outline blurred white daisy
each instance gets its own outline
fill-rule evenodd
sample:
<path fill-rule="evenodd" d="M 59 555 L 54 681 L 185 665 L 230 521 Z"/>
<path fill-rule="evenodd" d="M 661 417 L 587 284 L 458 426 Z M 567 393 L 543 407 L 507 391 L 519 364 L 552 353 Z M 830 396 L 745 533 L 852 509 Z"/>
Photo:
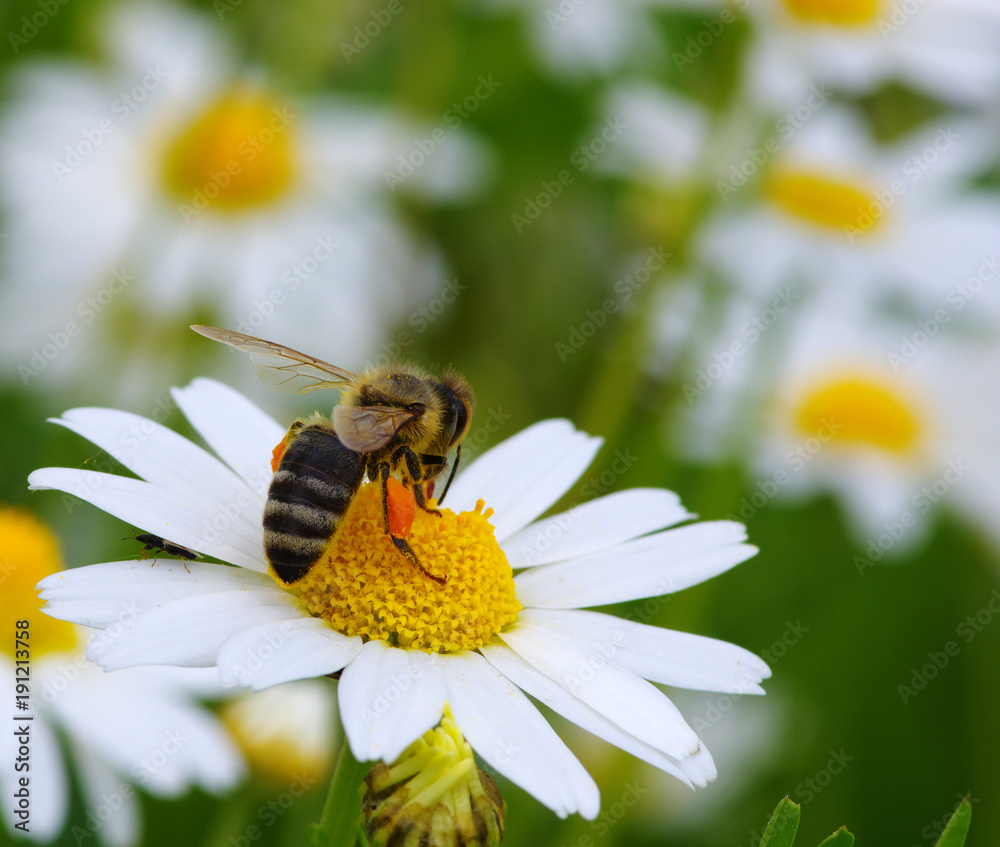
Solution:
<path fill-rule="evenodd" d="M 70 801 L 69 779 L 58 735 L 66 739 L 87 812 L 85 819 L 71 824 L 77 841 L 96 839 L 114 847 L 136 843 L 141 831 L 138 791 L 173 798 L 195 785 L 216 793 L 232 786 L 242 775 L 244 764 L 226 732 L 212 714 L 197 704 L 195 694 L 202 690 L 219 690 L 217 681 L 205 677 L 203 671 L 137 667 L 119 675 L 109 675 L 85 658 L 83 650 L 92 633 L 68 623 L 38 614 L 40 603 L 33 588 L 40 577 L 59 571 L 62 563 L 51 531 L 25 511 L 3 507 L 0 511 L 0 551 L 3 575 L 0 609 L 8 637 L 0 653 L 0 684 L 11 697 L 16 726 L 0 735 L 0 785 L 7 800 L 3 805 L 3 821 L 12 833 L 48 843 L 66 828 Z M 118 609 L 127 620 L 129 606 L 123 603 Z M 28 800 L 21 804 L 18 791 Z"/>
<path fill-rule="evenodd" d="M 311 679 L 285 683 L 260 692 L 237 697 L 223 704 L 219 714 L 252 769 L 277 785 L 284 785 L 296 780 L 309 785 L 320 780 L 331 771 L 335 752 L 334 735 L 336 715 L 336 696 L 331 681 Z"/>
<path fill-rule="evenodd" d="M 494 12 L 503 12 L 520 7 L 527 17 L 528 37 L 539 60 L 552 74 L 571 79 L 594 75 L 609 75 L 639 58 L 651 59 L 664 51 L 650 11 L 668 8 L 696 9 L 714 9 L 721 6 L 721 0 L 472 0 L 473 5 Z"/>
<path fill-rule="evenodd" d="M 982 389 L 1000 354 L 996 337 L 964 335 L 957 315 L 941 309 L 912 320 L 883 315 L 841 292 L 829 292 L 799 306 L 786 328 L 787 342 L 773 360 L 752 353 L 741 366 L 742 379 L 724 379 L 711 386 L 694 406 L 689 429 L 718 425 L 725 417 L 716 413 L 705 418 L 704 410 L 728 407 L 729 436 L 717 442 L 742 446 L 757 481 L 736 512 L 747 521 L 773 500 L 830 492 L 838 497 L 864 553 L 860 568 L 911 549 L 923 540 L 934 518 L 946 507 L 966 516 L 997 539 L 995 515 L 1000 441 L 996 436 L 997 401 Z M 761 415 L 746 414 L 754 401 L 760 403 Z"/>
<path fill-rule="evenodd" d="M 710 754 L 668 698 L 653 683 L 701 690 L 758 693 L 768 667 L 747 651 L 721 641 L 645 625 L 582 609 L 675 592 L 723 572 L 754 554 L 740 524 L 720 520 L 670 528 L 692 517 L 667 490 L 639 489 L 609 495 L 552 518 L 535 520 L 567 491 L 592 460 L 601 443 L 557 419 L 537 424 L 481 456 L 456 480 L 441 519 L 419 511 L 407 539 L 426 569 L 448 576 L 443 586 L 405 565 L 383 532 L 376 485 L 361 488 L 326 554 L 301 580 L 286 588 L 269 575 L 262 554 L 262 512 L 271 474 L 268 459 L 285 431 L 241 395 L 203 378 L 173 393 L 180 408 L 222 461 L 162 426 L 125 413 L 91 408 L 68 411 L 59 422 L 101 446 L 142 479 L 56 468 L 38 470 L 30 479 L 31 488 L 66 490 L 133 524 L 233 565 L 190 562 L 190 574 L 181 565 L 108 562 L 58 574 L 40 584 L 49 614 L 119 631 L 91 652 L 109 670 L 144 664 L 218 666 L 223 682 L 261 688 L 342 670 L 337 696 L 347 739 L 357 759 L 392 761 L 441 718 L 446 700 L 465 738 L 488 764 L 562 816 L 577 812 L 591 819 L 600 810 L 597 786 L 524 694 L 529 694 L 585 729 L 692 785 L 704 785 L 716 775 Z M 138 424 L 147 437 L 139 443 L 121 437 Z M 126 600 L 136 606 L 135 615 L 123 621 L 118 607 Z"/>
<path fill-rule="evenodd" d="M 754 23 L 754 38 L 748 56 L 746 89 L 766 108 L 780 111 L 800 105 L 813 84 L 828 85 L 857 95 L 889 82 L 901 82 L 948 102 L 964 105 L 989 103 L 1000 94 L 1000 8 L 991 0 L 818 0 L 754 0 L 742 4 Z"/>
<path fill-rule="evenodd" d="M 213 310 L 246 332 L 286 330 L 333 347 L 338 362 L 360 361 L 409 310 L 429 299 L 446 275 L 438 253 L 410 234 L 390 204 L 394 192 L 411 191 L 438 198 L 457 197 L 478 181 L 482 162 L 467 136 L 454 127 L 410 125 L 388 109 L 332 99 L 297 99 L 282 95 L 261 70 L 241 68 L 221 30 L 197 14 L 165 5 L 119 4 L 101 28 L 108 63 L 103 67 L 51 62 L 27 65 L 13 80 L 11 97 L 0 117 L 0 198 L 10 230 L 1 268 L 7 284 L 0 305 L 2 350 L 29 370 L 18 369 L 22 381 L 94 365 L 95 358 L 58 355 L 67 344 L 98 357 L 116 330 L 144 323 L 146 344 L 159 326 L 198 308 Z M 105 351 L 104 362 L 122 362 Z"/>
<path fill-rule="evenodd" d="M 771 153 L 764 147 L 747 150 L 741 162 L 731 163 L 715 185 L 725 205 L 707 222 L 695 248 L 702 264 L 748 295 L 769 298 L 782 287 L 848 289 L 871 298 L 902 296 L 922 300 L 974 272 L 995 252 L 997 227 L 1000 222 L 1000 197 L 988 192 L 973 193 L 967 183 L 984 163 L 984 137 L 973 123 L 948 123 L 928 128 L 886 148 L 875 147 L 855 113 L 826 103 L 798 129 L 789 127 L 768 139 L 776 145 Z"/>

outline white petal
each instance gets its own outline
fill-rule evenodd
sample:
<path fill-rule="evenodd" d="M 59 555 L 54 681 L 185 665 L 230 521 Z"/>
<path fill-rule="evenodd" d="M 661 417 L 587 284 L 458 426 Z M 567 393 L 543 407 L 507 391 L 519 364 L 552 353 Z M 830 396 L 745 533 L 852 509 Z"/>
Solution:
<path fill-rule="evenodd" d="M 214 504 L 207 512 L 177 494 L 146 482 L 125 477 L 77 469 L 59 468 L 43 468 L 32 473 L 28 480 L 30 490 L 56 489 L 81 498 L 114 516 L 175 543 L 233 564 L 262 572 L 267 570 L 262 551 L 263 537 L 262 524 L 247 522 L 257 514 L 259 503 L 250 491 L 245 491 L 241 500 Z"/>
<path fill-rule="evenodd" d="M 270 462 L 273 449 L 284 437 L 286 430 L 240 393 L 229 387 L 211 379 L 197 378 L 187 387 L 173 389 L 172 395 L 184 414 L 213 450 L 262 497 L 266 497 L 272 474 Z"/>
<path fill-rule="evenodd" d="M 279 596 L 269 592 L 230 592 L 184 597 L 120 620 L 100 633 L 87 648 L 87 657 L 107 670 L 147 664 L 170 664 L 191 667 L 208 667 L 216 664 L 216 656 L 223 642 L 241 630 L 263 623 L 306 616 L 291 595 Z"/>
<path fill-rule="evenodd" d="M 724 641 L 648 625 L 597 612 L 525 609 L 518 615 L 518 624 L 528 625 L 557 634 L 565 640 L 583 645 L 585 650 L 604 652 L 608 661 L 651 681 L 682 688 L 745 694 L 764 694 L 758 683 L 771 675 L 764 661 L 742 648 Z"/>
<path fill-rule="evenodd" d="M 518 598 L 524 607 L 573 608 L 605 605 L 675 592 L 707 580 L 750 558 L 758 552 L 756 547 L 741 543 L 747 537 L 742 524 L 725 521 L 714 521 L 695 524 L 654 534 L 586 557 L 533 568 L 518 575 L 514 580 Z"/>
<path fill-rule="evenodd" d="M 537 522 L 514 534 L 502 544 L 512 569 L 555 562 L 603 550 L 646 534 L 660 530 L 694 517 L 681 506 L 678 495 L 666 490 L 649 488 L 622 491 L 585 503 L 566 512 Z"/>
<path fill-rule="evenodd" d="M 631 672 L 610 664 L 604 649 L 569 641 L 559 634 L 535 624 L 519 622 L 512 630 L 501 634 L 502 640 L 530 664 L 582 701 L 625 731 L 663 753 L 679 760 L 696 753 L 701 745 L 699 739 L 670 700 L 654 686 Z"/>
<path fill-rule="evenodd" d="M 269 622 L 238 632 L 221 645 L 216 660 L 223 683 L 228 686 L 241 685 L 258 690 L 289 681 L 321 676 L 340 670 L 359 653 L 362 643 L 360 637 L 346 637 L 334 631 L 326 621 L 310 617 Z"/>
<path fill-rule="evenodd" d="M 495 643 L 481 649 L 482 655 L 504 675 L 528 694 L 580 727 L 627 752 L 674 776 L 691 787 L 691 782 L 676 763 L 658 751 L 627 733 L 568 692 L 533 667 L 504 644 Z"/>
<path fill-rule="evenodd" d="M 575 429 L 569 421 L 557 419 L 535 424 L 486 452 L 456 479 L 448 498 L 448 506 L 456 511 L 473 509 L 478 498 L 484 499 L 487 506 L 496 509 L 493 520 L 497 541 L 502 541 L 540 515 L 552 505 L 573 485 L 593 459 L 602 443 L 602 439 L 591 437 Z M 524 473 L 512 473 L 512 469 L 531 469 Z"/>
<path fill-rule="evenodd" d="M 73 742 L 74 763 L 79 773 L 80 788 L 84 797 L 86 813 L 93 815 L 93 819 L 100 822 L 100 842 L 111 847 L 127 847 L 136 843 L 140 833 L 140 808 L 133 788 L 128 782 L 124 782 L 104 761 L 97 752 Z"/>
<path fill-rule="evenodd" d="M 195 783 L 213 792 L 231 787 L 242 775 L 244 766 L 229 735 L 212 713 L 187 699 L 187 694 L 175 688 L 173 675 L 165 673 L 163 668 L 133 668 L 107 674 L 90 663 L 82 667 L 78 676 L 50 703 L 68 734 L 88 749 L 90 756 L 100 757 L 124 779 L 134 782 L 150 793 L 160 796 L 177 796 Z"/>
<path fill-rule="evenodd" d="M 481 656 L 474 653 L 464 652 L 457 654 L 431 656 L 444 678 L 449 703 L 457 724 L 471 746 L 494 769 L 531 794 L 562 818 L 577 812 L 585 819 L 594 819 L 601 808 L 597 786 L 579 762 L 524 694 Z"/>
<path fill-rule="evenodd" d="M 269 592 L 281 598 L 287 594 L 270 576 L 241 568 L 210 563 L 194 562 L 181 563 L 173 560 L 161 560 L 154 564 L 141 560 L 102 563 L 61 571 L 46 577 L 38 583 L 39 598 L 45 601 L 44 611 L 51 616 L 102 630 L 119 619 L 184 597 L 228 591 L 246 591 Z"/>
<path fill-rule="evenodd" d="M 75 432 L 100 447 L 144 480 L 188 498 L 193 497 L 211 504 L 221 502 L 235 502 L 250 493 L 245 483 L 219 460 L 184 437 L 152 420 L 122 411 L 96 408 L 80 408 L 67 411 L 63 417 L 49 420 Z M 261 515 L 249 517 L 254 526 L 262 520 L 263 498 L 256 496 L 261 504 Z"/>
<path fill-rule="evenodd" d="M 440 720 L 445 699 L 445 687 L 438 670 L 425 652 L 390 647 L 381 641 L 373 640 L 365 644 L 360 654 L 344 671 L 338 686 L 338 701 L 345 731 L 355 757 L 361 761 L 380 759 L 391 763 L 407 747 Z"/>

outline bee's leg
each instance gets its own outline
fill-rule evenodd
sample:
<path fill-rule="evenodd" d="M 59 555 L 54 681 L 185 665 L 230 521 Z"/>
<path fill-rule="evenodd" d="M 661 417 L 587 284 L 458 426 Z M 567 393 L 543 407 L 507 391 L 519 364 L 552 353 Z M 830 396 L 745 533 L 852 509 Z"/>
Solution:
<path fill-rule="evenodd" d="M 398 462 L 400 458 L 405 460 L 408 474 L 413 481 L 413 492 L 417 505 L 423 510 L 440 518 L 441 514 L 440 510 L 427 508 L 425 500 L 425 494 L 422 483 L 425 479 L 434 477 L 439 471 L 427 473 L 425 468 L 429 466 L 436 468 L 444 462 L 444 458 L 425 454 L 417 455 L 411 448 L 403 446 L 394 453 L 394 462 Z"/>
<path fill-rule="evenodd" d="M 391 469 L 389 462 L 383 462 L 379 464 L 377 473 L 380 480 L 381 490 L 383 525 L 385 531 L 394 544 L 407 559 L 429 578 L 442 585 L 446 583 L 446 579 L 432 574 L 422 566 L 406 539 L 398 537 L 392 534 L 389 528 L 388 505 L 388 488 L 387 484 Z"/>

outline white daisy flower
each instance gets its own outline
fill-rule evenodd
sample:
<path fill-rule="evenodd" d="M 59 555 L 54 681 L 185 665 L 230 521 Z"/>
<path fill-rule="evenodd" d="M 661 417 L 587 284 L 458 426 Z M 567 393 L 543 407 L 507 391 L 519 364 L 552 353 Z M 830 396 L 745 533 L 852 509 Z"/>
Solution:
<path fill-rule="evenodd" d="M 973 123 L 954 123 L 932 127 L 885 149 L 873 145 L 861 123 L 852 112 L 827 104 L 798 129 L 772 136 L 776 149 L 748 151 L 742 163 L 731 164 L 716 186 L 726 205 L 706 223 L 696 247 L 700 262 L 749 295 L 770 298 L 782 287 L 850 289 L 873 300 L 894 294 L 919 300 L 957 281 L 959 275 L 972 273 L 996 250 L 996 233 L 1000 218 L 1000 199 L 992 194 L 971 192 L 965 183 L 984 163 L 983 136 Z"/>
<path fill-rule="evenodd" d="M 741 379 L 722 379 L 705 392 L 705 404 L 696 403 L 687 427 L 697 430 L 705 421 L 705 408 L 714 409 L 707 420 L 719 422 L 718 408 L 728 406 L 730 427 L 722 442 L 747 449 L 757 482 L 735 512 L 747 521 L 774 499 L 799 498 L 822 491 L 835 493 L 846 513 L 864 556 L 856 562 L 861 570 L 886 557 L 911 550 L 925 538 L 934 518 L 944 508 L 953 508 L 996 537 L 995 510 L 1000 442 L 995 436 L 996 403 L 982 388 L 995 366 L 1000 349 L 996 338 L 963 335 L 960 315 L 942 310 L 913 322 L 862 308 L 854 298 L 831 292 L 797 306 L 775 373 L 765 357 L 751 354 L 740 371 L 754 382 L 752 398 Z M 748 400 L 761 403 L 761 416 L 746 415 Z"/>
<path fill-rule="evenodd" d="M 392 193 L 413 191 L 437 198 L 456 198 L 476 183 L 482 162 L 467 135 L 450 126 L 429 127 L 408 123 L 387 109 L 344 100 L 293 99 L 280 93 L 261 70 L 241 68 L 220 29 L 194 13 L 156 4 L 120 4 L 103 27 L 108 63 L 101 69 L 76 64 L 34 63 L 14 77 L 12 96 L 0 118 L 0 198 L 10 230 L 3 257 L 2 343 L 25 383 L 42 373 L 68 375 L 107 351 L 111 315 L 139 315 L 155 337 L 156 327 L 198 307 L 215 309 L 249 333 L 264 325 L 332 340 L 339 361 L 356 363 L 417 305 L 427 301 L 447 275 L 439 254 L 410 235 L 391 206 Z M 68 343 L 92 355 L 59 356 Z M 130 353 L 129 359 L 148 371 L 153 366 Z"/>
<path fill-rule="evenodd" d="M 1 816 L 10 832 L 43 842 L 53 841 L 66 826 L 70 803 L 67 768 L 57 733 L 67 741 L 86 808 L 86 818 L 71 825 L 77 841 L 93 838 L 113 846 L 135 844 L 141 831 L 138 791 L 162 797 L 176 797 L 195 784 L 215 793 L 231 787 L 243 774 L 242 759 L 217 719 L 196 702 L 195 696 L 206 688 L 218 690 L 218 683 L 202 671 L 136 667 L 121 674 L 107 675 L 84 657 L 84 649 L 93 632 L 37 613 L 39 604 L 33 588 L 40 577 L 57 572 L 62 565 L 52 532 L 25 511 L 0 508 L 0 545 L 3 561 L 4 590 L 0 594 L 0 611 L 9 637 L 0 653 L 0 685 L 18 705 L 16 730 L 0 733 L 0 786 L 6 799 Z M 15 629 L 21 642 L 14 645 Z"/>
<path fill-rule="evenodd" d="M 799 105 L 813 84 L 825 84 L 855 94 L 866 93 L 890 81 L 900 81 L 943 100 L 962 105 L 982 104 L 995 99 L 1000 92 L 1000 10 L 992 0 L 821 0 L 744 0 L 740 4 L 753 19 L 755 36 L 749 52 L 747 73 L 751 93 L 766 107 L 779 111 Z"/>
<path fill-rule="evenodd" d="M 120 634 L 96 641 L 89 653 L 108 671 L 146 664 L 217 667 L 224 683 L 260 688 L 341 671 L 337 696 L 346 737 L 356 759 L 392 761 L 442 717 L 446 701 L 469 744 L 488 764 L 562 816 L 577 812 L 591 819 L 600 810 L 597 786 L 525 695 L 530 695 L 589 731 L 692 785 L 704 785 L 716 776 L 711 756 L 658 685 L 756 694 L 769 671 L 762 661 L 739 647 L 704 637 L 654 627 L 583 609 L 677 591 L 721 573 L 755 554 L 741 525 L 724 520 L 675 526 L 692 518 L 670 491 L 639 489 L 612 494 L 553 517 L 537 520 L 581 475 L 602 443 L 558 419 L 537 424 L 482 455 L 456 479 L 441 518 L 418 510 L 408 540 L 425 570 L 448 576 L 440 585 L 407 562 L 383 532 L 377 486 L 362 486 L 325 555 L 298 582 L 286 587 L 270 576 L 262 552 L 262 513 L 271 473 L 268 460 L 286 431 L 241 395 L 211 380 L 200 379 L 173 393 L 178 405 L 220 459 L 152 421 L 108 409 L 75 409 L 57 421 L 107 450 L 141 479 L 59 468 L 40 469 L 30 477 L 31 488 L 68 491 L 135 525 L 232 565 L 189 562 L 190 573 L 181 565 L 108 562 L 57 574 L 40 584 L 49 614 L 105 629 L 117 624 Z M 133 603 L 136 613 L 123 621 L 119 605 Z M 139 428 L 142 441 L 124 437 Z"/>

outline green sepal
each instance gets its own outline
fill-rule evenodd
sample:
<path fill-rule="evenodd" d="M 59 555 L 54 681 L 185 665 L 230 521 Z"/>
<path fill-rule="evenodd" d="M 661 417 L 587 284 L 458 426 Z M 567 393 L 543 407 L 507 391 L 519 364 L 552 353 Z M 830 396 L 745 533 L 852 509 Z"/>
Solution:
<path fill-rule="evenodd" d="M 775 809 L 767 825 L 759 847 L 792 847 L 800 818 L 800 807 L 785 796 Z"/>
<path fill-rule="evenodd" d="M 936 847 L 963 847 L 966 839 L 971 821 L 972 808 L 967 797 L 963 799 L 949 820 L 935 846 Z"/>
<path fill-rule="evenodd" d="M 847 829 L 843 826 L 824 840 L 818 847 L 851 847 L 854 843 L 854 836 Z"/>

